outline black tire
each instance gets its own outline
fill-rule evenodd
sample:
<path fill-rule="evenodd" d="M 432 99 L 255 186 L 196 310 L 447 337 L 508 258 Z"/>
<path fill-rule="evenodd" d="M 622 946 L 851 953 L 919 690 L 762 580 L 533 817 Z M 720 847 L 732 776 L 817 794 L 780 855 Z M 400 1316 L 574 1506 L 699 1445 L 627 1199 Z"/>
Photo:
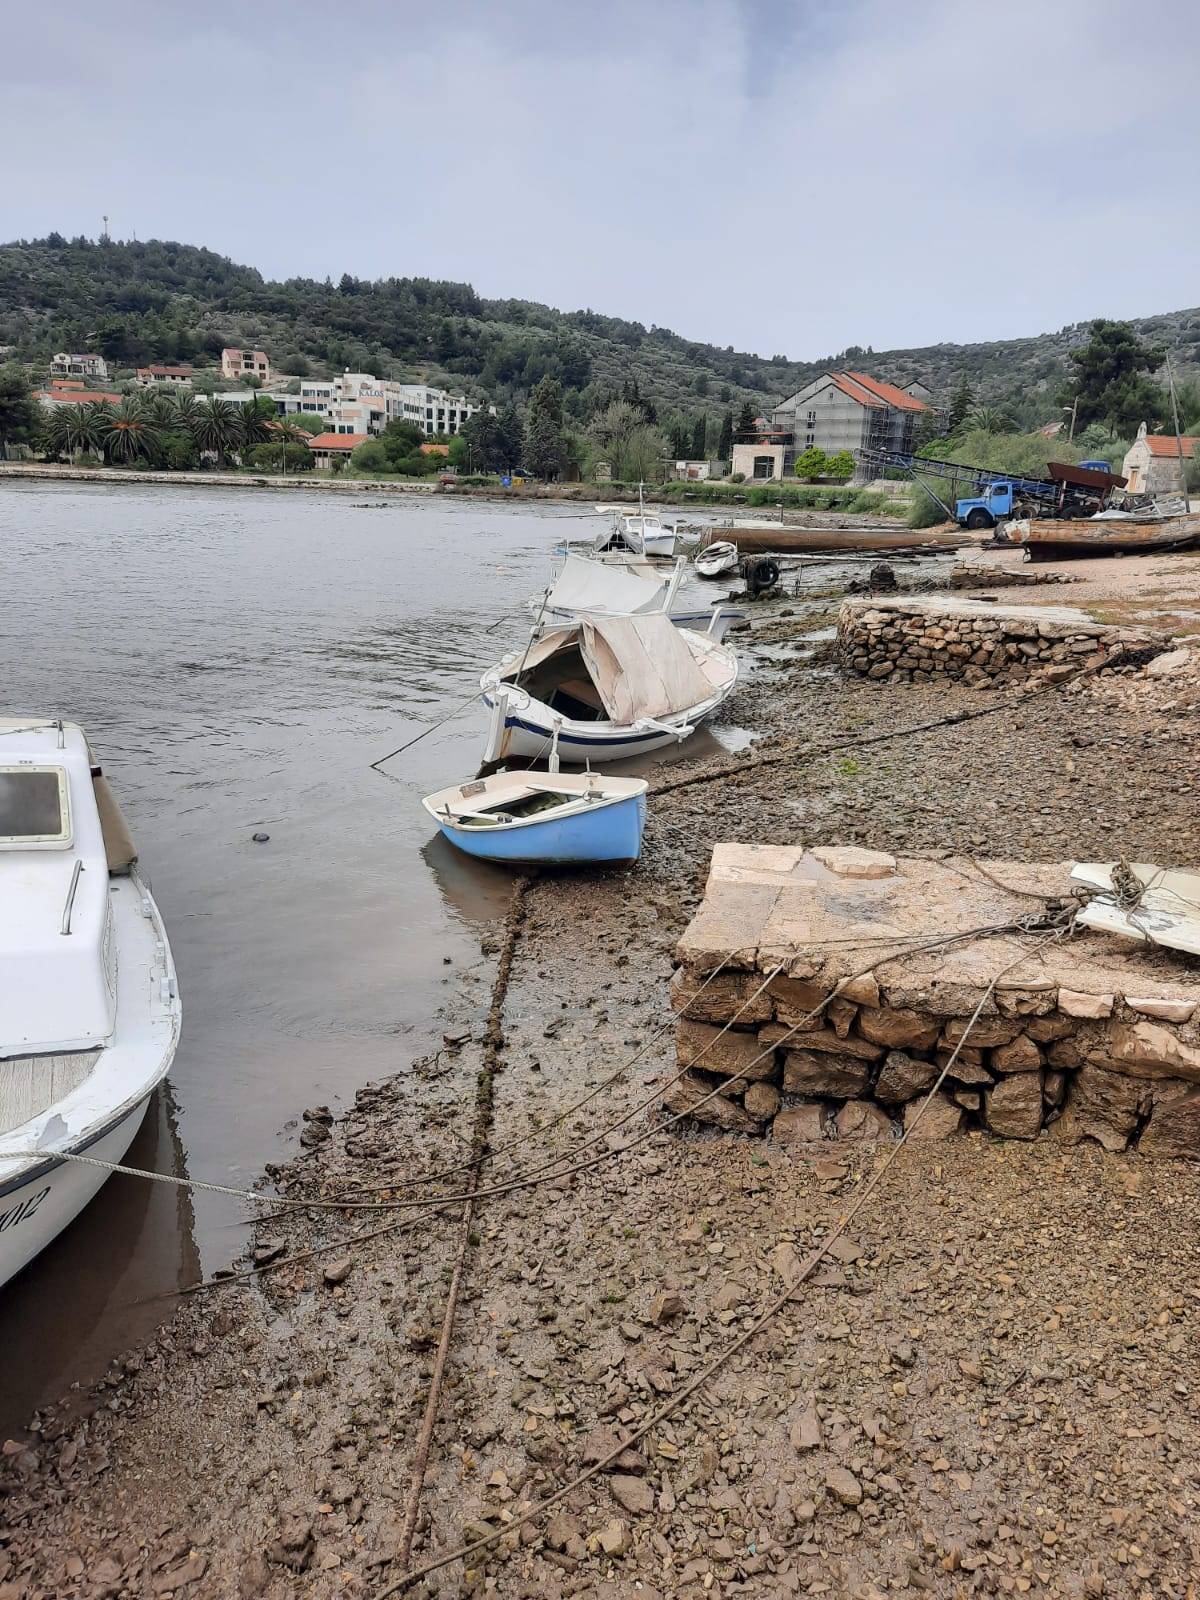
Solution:
<path fill-rule="evenodd" d="M 976 507 L 969 514 L 966 521 L 966 527 L 970 530 L 974 531 L 995 526 L 995 519 L 983 508 Z"/>
<path fill-rule="evenodd" d="M 780 582 L 780 570 L 778 562 L 773 558 L 768 557 L 752 558 L 744 564 L 744 575 L 748 594 L 752 597 L 774 588 Z"/>

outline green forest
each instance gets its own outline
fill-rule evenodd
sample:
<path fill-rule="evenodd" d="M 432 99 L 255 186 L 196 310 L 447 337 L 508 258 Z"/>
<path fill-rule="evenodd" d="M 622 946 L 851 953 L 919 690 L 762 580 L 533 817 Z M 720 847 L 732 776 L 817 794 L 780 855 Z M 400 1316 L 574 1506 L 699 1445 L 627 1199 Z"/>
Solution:
<path fill-rule="evenodd" d="M 169 241 L 113 242 L 51 236 L 0 245 L 0 358 L 41 363 L 59 349 L 99 350 L 119 370 L 152 361 L 213 365 L 225 344 L 266 348 L 276 370 L 298 376 L 352 369 L 410 381 L 427 381 L 495 402 L 524 404 L 545 376 L 561 384 L 565 419 L 584 422 L 620 398 L 640 403 L 669 432 L 673 412 L 694 431 L 698 415 L 708 414 L 714 447 L 723 412 L 748 404 L 758 412 L 830 366 L 866 365 L 882 379 L 922 381 L 942 400 L 966 377 L 977 404 L 1002 407 L 1020 429 L 1054 419 L 1070 351 L 1087 339 L 1086 323 L 1027 339 L 885 351 L 855 346 L 802 362 L 735 351 L 589 310 L 559 311 L 530 301 L 484 299 L 468 284 L 402 277 L 366 281 L 344 273 L 337 282 L 297 278 L 277 282 L 204 248 Z M 1200 309 L 1134 320 L 1136 336 L 1173 354 L 1183 377 L 1200 369 Z"/>

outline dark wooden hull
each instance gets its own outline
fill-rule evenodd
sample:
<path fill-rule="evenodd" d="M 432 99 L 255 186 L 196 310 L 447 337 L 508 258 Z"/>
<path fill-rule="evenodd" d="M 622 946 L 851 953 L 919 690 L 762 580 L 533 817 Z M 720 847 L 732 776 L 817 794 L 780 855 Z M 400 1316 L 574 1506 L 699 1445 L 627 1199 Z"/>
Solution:
<path fill-rule="evenodd" d="M 930 548 L 951 549 L 978 541 L 956 531 L 916 530 L 901 529 L 801 528 L 775 524 L 752 527 L 715 528 L 712 537 L 734 543 L 741 554 L 776 553 L 838 553 L 903 551 Z"/>
<path fill-rule="evenodd" d="M 1073 520 L 1032 520 L 1022 542 L 1033 562 L 1123 555 L 1152 554 L 1200 547 L 1200 516 L 1144 522 Z"/>

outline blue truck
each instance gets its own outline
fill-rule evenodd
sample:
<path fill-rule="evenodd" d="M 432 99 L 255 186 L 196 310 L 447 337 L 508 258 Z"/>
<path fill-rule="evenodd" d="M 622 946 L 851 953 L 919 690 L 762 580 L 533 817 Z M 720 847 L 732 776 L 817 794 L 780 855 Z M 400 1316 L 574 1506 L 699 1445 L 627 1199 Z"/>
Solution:
<path fill-rule="evenodd" d="M 1061 476 L 1048 479 L 997 478 L 987 483 L 981 495 L 957 499 L 955 503 L 955 519 L 968 529 L 979 530 L 996 526 L 1000 521 L 1028 515 L 1043 516 L 1086 515 L 1103 508 L 1103 504 L 1090 505 L 1093 495 L 1072 493 L 1066 497 L 1070 503 L 1070 513 L 1063 510 L 1064 491 L 1068 486 Z M 1109 461 L 1089 460 L 1070 467 L 1073 480 L 1069 486 L 1071 490 L 1095 490 L 1097 498 L 1106 503 L 1108 494 L 1115 485 L 1124 483 L 1123 479 L 1114 478 Z M 1049 470 L 1065 472 L 1068 464 L 1054 463 Z M 1091 477 L 1104 480 L 1096 483 L 1086 482 Z"/>
<path fill-rule="evenodd" d="M 1113 491 L 1124 487 L 1127 479 L 1112 472 L 1109 461 L 1089 460 L 1078 464 L 1048 462 L 1048 478 L 1029 478 L 907 454 L 879 451 L 866 453 L 865 458 L 877 470 L 901 469 L 910 475 L 921 490 L 938 503 L 948 518 L 974 531 L 995 527 L 1002 521 L 1023 517 L 1052 518 L 1088 517 L 1107 507 Z M 946 479 L 951 485 L 968 481 L 978 490 L 974 496 L 955 499 L 953 508 L 940 498 L 929 480 Z"/>

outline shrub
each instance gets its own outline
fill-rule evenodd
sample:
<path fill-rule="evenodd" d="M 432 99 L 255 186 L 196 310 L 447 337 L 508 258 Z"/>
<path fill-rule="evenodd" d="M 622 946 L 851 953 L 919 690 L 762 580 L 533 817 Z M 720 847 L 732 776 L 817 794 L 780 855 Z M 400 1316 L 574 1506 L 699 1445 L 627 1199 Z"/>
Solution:
<path fill-rule="evenodd" d="M 375 439 L 369 439 L 355 449 L 351 457 L 351 464 L 356 471 L 376 475 L 387 474 L 397 469 L 394 462 L 384 443 Z"/>
<path fill-rule="evenodd" d="M 420 477 L 427 476 L 440 469 L 444 458 L 433 456 L 427 456 L 417 450 L 392 462 L 392 470 L 406 476 Z"/>
<path fill-rule="evenodd" d="M 745 480 L 745 474 L 741 472 L 735 472 L 731 474 L 730 481 L 735 484 L 742 484 Z"/>
<path fill-rule="evenodd" d="M 260 471 L 277 472 L 285 470 L 289 472 L 310 471 L 313 467 L 312 453 L 307 445 L 276 441 L 257 446 L 248 452 L 245 459 L 248 466 Z"/>

